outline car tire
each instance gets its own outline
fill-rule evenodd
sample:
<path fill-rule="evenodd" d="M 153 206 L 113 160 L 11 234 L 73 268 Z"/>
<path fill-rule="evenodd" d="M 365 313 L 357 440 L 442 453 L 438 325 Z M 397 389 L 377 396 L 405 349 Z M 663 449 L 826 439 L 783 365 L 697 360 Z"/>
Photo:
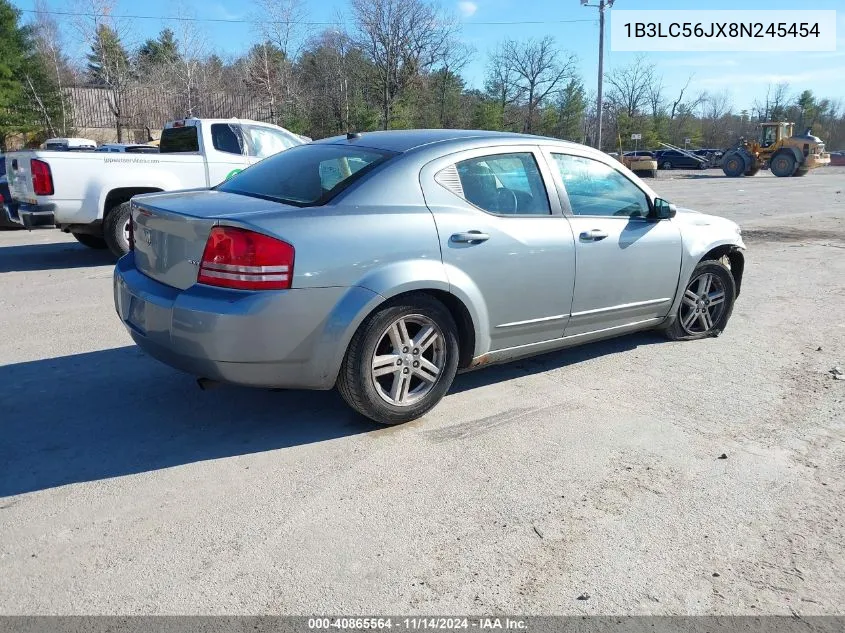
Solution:
<path fill-rule="evenodd" d="M 698 263 L 685 286 L 684 294 L 671 325 L 664 331 L 670 340 L 696 340 L 720 335 L 731 316 L 736 295 L 736 286 L 731 270 L 720 261 L 705 260 Z"/>
<path fill-rule="evenodd" d="M 661 168 L 665 170 L 670 170 L 674 167 L 670 161 L 665 161 L 664 163 L 663 161 Z"/>
<path fill-rule="evenodd" d="M 415 294 L 389 302 L 367 317 L 357 330 L 348 347 L 338 378 L 337 387 L 344 400 L 356 411 L 379 424 L 390 425 L 402 424 L 421 417 L 441 400 L 450 387 L 457 371 L 459 352 L 457 327 L 452 316 L 442 303 L 429 295 Z M 439 370 L 433 376 L 430 367 Z M 424 373 L 429 380 L 421 378 Z"/>
<path fill-rule="evenodd" d="M 103 225 L 105 242 L 112 254 L 119 258 L 128 253 L 129 249 L 127 230 L 130 212 L 130 203 L 127 201 L 112 208 L 106 216 Z"/>
<path fill-rule="evenodd" d="M 100 250 L 105 249 L 108 247 L 104 238 L 96 235 L 79 233 L 72 233 L 73 237 L 80 243 L 89 248 Z"/>

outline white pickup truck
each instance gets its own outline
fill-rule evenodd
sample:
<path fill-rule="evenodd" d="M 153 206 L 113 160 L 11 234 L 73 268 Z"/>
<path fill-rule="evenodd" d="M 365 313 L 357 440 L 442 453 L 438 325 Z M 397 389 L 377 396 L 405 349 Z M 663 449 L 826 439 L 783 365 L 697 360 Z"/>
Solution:
<path fill-rule="evenodd" d="M 118 257 L 128 251 L 129 200 L 137 194 L 214 186 L 265 157 L 306 142 L 305 138 L 274 125 L 239 119 L 189 119 L 168 123 L 163 130 L 158 153 L 71 152 L 32 150 L 10 153 L 5 157 L 11 196 L 19 203 L 17 217 L 10 218 L 28 228 L 52 226 L 73 234 L 79 242 L 93 248 L 108 248 Z"/>

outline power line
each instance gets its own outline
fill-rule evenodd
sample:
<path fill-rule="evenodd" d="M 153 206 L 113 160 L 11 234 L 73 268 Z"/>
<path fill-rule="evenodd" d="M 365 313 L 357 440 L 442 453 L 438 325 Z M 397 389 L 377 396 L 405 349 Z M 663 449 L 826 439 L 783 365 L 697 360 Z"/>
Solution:
<path fill-rule="evenodd" d="M 126 15 L 105 15 L 93 13 L 49 10 L 19 9 L 23 12 L 28 13 L 72 17 L 82 17 L 105 18 L 133 20 L 149 20 L 195 22 L 250 24 L 296 24 L 310 26 L 336 26 L 343 23 L 335 21 L 331 22 L 321 21 L 288 21 L 257 19 L 207 18 L 172 16 Z M 499 26 L 524 25 L 562 24 L 596 22 L 592 19 L 576 19 L 574 20 L 515 21 L 461 22 L 462 26 Z"/>

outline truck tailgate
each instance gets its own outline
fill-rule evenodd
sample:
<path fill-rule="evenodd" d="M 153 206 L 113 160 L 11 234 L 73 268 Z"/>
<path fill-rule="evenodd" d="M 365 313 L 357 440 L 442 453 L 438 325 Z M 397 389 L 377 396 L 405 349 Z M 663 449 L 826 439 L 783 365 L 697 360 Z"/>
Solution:
<path fill-rule="evenodd" d="M 36 156 L 30 152 L 15 152 L 8 155 L 6 160 L 8 184 L 12 198 L 20 202 L 31 204 L 37 204 L 37 198 L 34 192 L 30 163 L 31 159 Z"/>

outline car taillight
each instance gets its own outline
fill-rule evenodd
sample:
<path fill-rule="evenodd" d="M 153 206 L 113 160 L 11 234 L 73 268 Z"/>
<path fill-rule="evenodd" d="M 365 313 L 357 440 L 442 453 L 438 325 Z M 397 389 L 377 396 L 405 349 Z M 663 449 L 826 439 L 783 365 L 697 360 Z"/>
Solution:
<path fill-rule="evenodd" d="M 295 251 L 293 246 L 283 241 L 258 233 L 241 228 L 217 226 L 212 229 L 205 246 L 198 274 L 198 283 L 221 287 L 248 290 L 287 289 L 291 287 Z"/>
<path fill-rule="evenodd" d="M 40 196 L 49 196 L 54 194 L 54 186 L 51 171 L 49 166 L 46 162 L 36 159 L 31 159 L 30 164 L 30 168 L 32 179 L 34 194 Z"/>
<path fill-rule="evenodd" d="M 134 251 L 134 226 L 135 222 L 133 217 L 131 207 L 130 210 L 128 224 L 128 247 L 130 251 Z"/>

